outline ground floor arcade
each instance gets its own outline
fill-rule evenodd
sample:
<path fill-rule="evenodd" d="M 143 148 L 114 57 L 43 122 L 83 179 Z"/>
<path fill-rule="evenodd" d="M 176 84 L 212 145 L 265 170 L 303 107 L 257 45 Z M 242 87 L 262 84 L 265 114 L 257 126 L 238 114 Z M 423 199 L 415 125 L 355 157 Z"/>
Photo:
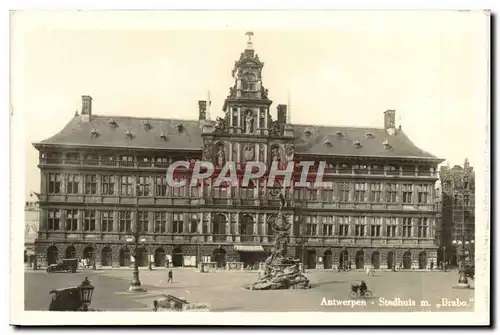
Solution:
<path fill-rule="evenodd" d="M 437 267 L 437 248 L 412 248 L 395 246 L 386 248 L 380 248 L 321 246 L 298 246 L 290 245 L 287 252 L 292 256 L 302 260 L 306 268 L 313 269 L 336 269 L 340 266 L 352 269 L 363 269 L 371 265 L 376 269 L 390 269 L 397 267 L 404 269 L 428 269 Z M 216 262 L 218 267 L 225 267 L 227 262 L 243 262 L 245 268 L 255 268 L 269 256 L 272 246 L 268 245 L 244 245 L 222 244 L 180 244 L 174 245 L 156 244 L 139 245 L 137 251 L 137 261 L 140 266 L 147 266 L 150 261 L 154 267 L 172 266 L 177 267 L 192 267 L 197 266 L 199 262 Z M 54 264 L 65 258 L 74 258 L 94 260 L 97 267 L 128 267 L 135 261 L 135 247 L 126 244 L 100 243 L 53 243 L 41 242 L 36 245 L 37 264 L 42 265 Z"/>

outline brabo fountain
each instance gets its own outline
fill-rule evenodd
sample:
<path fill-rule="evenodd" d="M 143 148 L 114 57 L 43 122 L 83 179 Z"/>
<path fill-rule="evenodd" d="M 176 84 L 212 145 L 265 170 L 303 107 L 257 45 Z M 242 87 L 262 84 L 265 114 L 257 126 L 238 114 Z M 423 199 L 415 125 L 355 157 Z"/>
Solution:
<path fill-rule="evenodd" d="M 286 202 L 282 193 L 280 196 L 281 204 L 275 221 L 272 225 L 275 235 L 274 244 L 271 255 L 266 259 L 265 264 L 264 276 L 254 283 L 245 285 L 245 288 L 251 290 L 261 290 L 294 289 L 307 289 L 311 287 L 309 280 L 301 273 L 299 266 L 300 260 L 291 257 L 287 255 L 287 247 L 290 240 L 289 231 L 292 223 L 288 222 L 287 218 L 283 215 L 282 210 L 285 206 Z"/>

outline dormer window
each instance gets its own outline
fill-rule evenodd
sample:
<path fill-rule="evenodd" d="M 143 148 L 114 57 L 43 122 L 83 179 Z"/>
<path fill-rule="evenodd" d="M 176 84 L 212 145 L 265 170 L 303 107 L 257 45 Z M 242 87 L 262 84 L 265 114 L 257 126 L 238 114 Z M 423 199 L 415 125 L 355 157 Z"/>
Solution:
<path fill-rule="evenodd" d="M 326 138 L 324 142 L 325 146 L 330 148 L 332 147 L 332 143 L 331 143 L 330 139 Z"/>
<path fill-rule="evenodd" d="M 164 140 L 167 140 L 166 132 L 164 131 L 162 131 L 160 135 L 160 138 Z"/>
<path fill-rule="evenodd" d="M 360 141 L 359 140 L 355 140 L 357 141 L 354 141 L 353 146 L 356 148 L 362 148 L 362 145 Z"/>
<path fill-rule="evenodd" d="M 126 131 L 126 136 L 130 139 L 134 138 L 133 137 L 133 136 L 132 132 L 128 129 Z"/>
<path fill-rule="evenodd" d="M 79 113 L 77 109 L 75 112 L 75 116 L 79 116 Z"/>
<path fill-rule="evenodd" d="M 149 131 L 152 127 L 152 126 L 149 121 L 146 120 L 144 123 L 144 127 L 146 131 Z"/>
<path fill-rule="evenodd" d="M 373 133 L 369 132 L 368 131 L 365 135 L 366 138 L 370 140 L 373 139 L 375 139 L 375 137 Z"/>
<path fill-rule="evenodd" d="M 98 131 L 96 131 L 98 130 L 94 128 L 93 130 L 92 128 L 91 135 L 93 137 L 98 137 L 99 135 Z"/>
<path fill-rule="evenodd" d="M 306 137 L 310 137 L 312 135 L 312 131 L 308 128 L 307 127 L 304 131 L 304 132 L 306 136 Z"/>
<path fill-rule="evenodd" d="M 340 131 L 338 131 L 337 130 L 336 135 L 340 138 L 344 137 L 344 133 Z"/>
<path fill-rule="evenodd" d="M 382 144 L 384 148 L 384 149 L 388 150 L 391 149 L 391 145 L 389 143 L 387 139 L 386 138 Z"/>
<path fill-rule="evenodd" d="M 111 127 L 114 128 L 115 128 L 119 125 L 118 124 L 115 120 L 110 120 L 109 122 Z"/>
<path fill-rule="evenodd" d="M 184 127 L 183 124 L 179 124 L 178 126 L 177 124 L 177 129 L 179 133 L 182 133 L 184 131 Z"/>

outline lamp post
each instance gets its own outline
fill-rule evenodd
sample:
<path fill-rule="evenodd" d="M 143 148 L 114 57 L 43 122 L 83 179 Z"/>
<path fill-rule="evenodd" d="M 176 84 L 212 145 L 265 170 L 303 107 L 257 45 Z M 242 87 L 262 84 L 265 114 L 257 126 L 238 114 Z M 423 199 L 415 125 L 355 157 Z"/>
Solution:
<path fill-rule="evenodd" d="M 443 246 L 443 258 L 442 263 L 443 271 L 447 272 L 446 265 L 447 267 L 446 252 L 446 246 Z"/>
<path fill-rule="evenodd" d="M 85 278 L 79 286 L 79 291 L 80 299 L 82 303 L 81 310 L 84 311 L 88 311 L 88 306 L 90 305 L 94 288 L 94 287 L 88 279 L 86 276 Z"/>
<path fill-rule="evenodd" d="M 134 242 L 134 263 L 133 278 L 131 283 L 129 287 L 129 292 L 144 292 L 147 290 L 142 287 L 139 277 L 138 252 L 139 242 L 145 242 L 145 238 L 141 237 L 141 231 L 139 225 L 139 197 L 138 195 L 139 191 L 139 187 L 137 184 L 136 188 L 136 192 L 135 227 L 134 232 L 131 238 L 127 238 L 127 242 Z"/>
<path fill-rule="evenodd" d="M 392 250 L 393 251 L 393 255 L 392 270 L 394 273 L 396 270 L 396 251 L 394 246 Z"/>
<path fill-rule="evenodd" d="M 460 246 L 460 249 L 457 249 L 457 252 L 459 252 L 459 270 L 458 268 L 459 273 L 458 284 L 454 286 L 456 287 L 454 288 L 467 288 L 469 287 L 467 277 L 465 273 L 465 245 L 470 243 L 474 244 L 474 240 L 468 241 L 470 240 L 466 240 L 465 236 L 463 234 L 458 237 L 461 239 L 453 240 L 452 243 L 455 246 Z"/>

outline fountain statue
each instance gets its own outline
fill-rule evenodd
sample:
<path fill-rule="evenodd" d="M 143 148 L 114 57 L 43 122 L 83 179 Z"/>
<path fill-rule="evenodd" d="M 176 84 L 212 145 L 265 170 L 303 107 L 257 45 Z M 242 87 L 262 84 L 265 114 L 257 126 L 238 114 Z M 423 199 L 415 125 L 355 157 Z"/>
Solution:
<path fill-rule="evenodd" d="M 290 240 L 289 231 L 292 224 L 283 214 L 282 211 L 286 204 L 284 196 L 281 192 L 279 195 L 281 203 L 276 219 L 272 226 L 275 233 L 274 245 L 270 256 L 266 259 L 265 264 L 264 276 L 254 283 L 245 285 L 245 288 L 251 290 L 271 290 L 295 288 L 306 289 L 311 287 L 309 280 L 301 273 L 299 266 L 300 260 L 295 259 L 287 255 L 287 247 Z"/>

